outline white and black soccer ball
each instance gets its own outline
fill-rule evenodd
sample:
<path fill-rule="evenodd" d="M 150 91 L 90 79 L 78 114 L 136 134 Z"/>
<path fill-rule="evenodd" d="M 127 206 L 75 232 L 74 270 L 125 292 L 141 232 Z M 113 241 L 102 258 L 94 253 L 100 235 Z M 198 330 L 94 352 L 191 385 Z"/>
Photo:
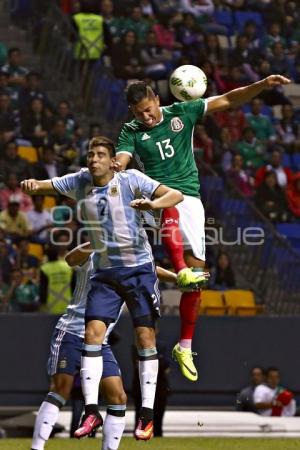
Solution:
<path fill-rule="evenodd" d="M 172 93 L 177 100 L 183 101 L 187 101 L 194 100 L 203 96 L 206 90 L 207 86 L 207 78 L 205 74 L 199 67 L 192 65 L 182 65 L 174 70 L 169 80 L 169 86 Z"/>

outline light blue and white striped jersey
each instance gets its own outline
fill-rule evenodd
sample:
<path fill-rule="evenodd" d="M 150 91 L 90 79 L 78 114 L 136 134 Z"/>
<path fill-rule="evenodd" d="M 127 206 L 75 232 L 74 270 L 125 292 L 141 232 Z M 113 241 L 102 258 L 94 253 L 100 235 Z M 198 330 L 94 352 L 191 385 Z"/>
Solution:
<path fill-rule="evenodd" d="M 105 187 L 94 186 L 92 177 L 88 169 L 85 168 L 76 173 L 52 179 L 53 186 L 58 192 L 76 200 L 83 218 L 79 218 L 84 230 L 88 232 L 89 238 L 94 250 L 93 262 L 95 270 L 100 269 L 118 267 L 132 267 L 151 262 L 153 265 L 153 258 L 151 248 L 145 231 L 142 227 L 142 212 L 130 207 L 131 201 L 142 196 L 151 198 L 160 183 L 136 170 L 131 170 L 115 173 L 113 178 Z"/>
<path fill-rule="evenodd" d="M 88 292 L 90 288 L 90 277 L 93 271 L 92 256 L 81 266 L 76 267 L 76 284 L 72 300 L 66 309 L 66 313 L 61 316 L 57 323 L 56 328 L 75 335 L 84 338 L 85 328 L 85 311 Z M 109 335 L 116 324 L 121 314 L 123 306 L 117 319 L 114 323 L 111 323 L 107 329 L 103 344 L 107 344 L 107 342 Z"/>

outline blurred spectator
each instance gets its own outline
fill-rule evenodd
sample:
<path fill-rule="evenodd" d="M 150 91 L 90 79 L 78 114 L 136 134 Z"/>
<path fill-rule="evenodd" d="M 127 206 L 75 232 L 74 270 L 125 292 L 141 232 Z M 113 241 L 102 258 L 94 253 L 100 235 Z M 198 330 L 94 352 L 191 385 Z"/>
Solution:
<path fill-rule="evenodd" d="M 4 282 L 1 272 L 0 273 L 0 313 L 4 312 L 8 312 L 9 309 L 8 304 L 7 294 L 9 290 L 9 286 L 8 284 Z M 0 244 L 1 246 L 1 241 Z"/>
<path fill-rule="evenodd" d="M 213 161 L 214 153 L 214 143 L 212 139 L 208 135 L 203 125 L 198 123 L 195 127 L 194 134 L 194 140 L 193 144 L 194 150 L 194 154 L 196 161 L 196 163 L 201 164 L 200 160 L 205 162 L 206 164 L 211 165 Z"/>
<path fill-rule="evenodd" d="M 220 73 L 220 79 L 221 93 L 224 93 L 234 89 L 236 89 L 245 85 L 246 83 L 245 75 L 243 73 L 240 66 L 234 65 L 226 65 L 222 67 L 222 71 Z"/>
<path fill-rule="evenodd" d="M 234 108 L 223 112 L 219 112 L 215 114 L 216 121 L 219 127 L 222 129 L 226 126 L 228 128 L 233 141 L 237 141 L 242 137 L 243 131 L 247 125 L 244 113 L 240 108 Z"/>
<path fill-rule="evenodd" d="M 6 61 L 8 55 L 8 51 L 6 46 L 5 43 L 0 41 L 0 66 L 4 65 Z"/>
<path fill-rule="evenodd" d="M 76 60 L 88 61 L 93 62 L 99 60 L 103 52 L 105 45 L 106 30 L 103 17 L 99 13 L 99 6 L 96 6 L 94 0 L 82 0 L 80 3 L 80 12 L 75 13 L 72 17 L 74 27 L 77 33 L 77 39 L 74 48 L 74 56 Z"/>
<path fill-rule="evenodd" d="M 86 165 L 86 159 L 89 141 L 94 137 L 96 137 L 102 134 L 102 125 L 99 123 L 90 123 L 88 137 L 81 142 L 80 149 L 80 164 L 84 166 Z"/>
<path fill-rule="evenodd" d="M 20 48 L 14 47 L 9 49 L 8 54 L 8 63 L 1 67 L 1 71 L 8 73 L 9 77 L 9 86 L 13 88 L 18 93 L 21 87 L 25 86 L 26 80 L 26 75 L 28 74 L 29 70 L 21 65 L 23 60 L 23 58 Z"/>
<path fill-rule="evenodd" d="M 0 169 L 0 173 L 4 178 L 9 173 L 15 173 L 17 177 L 18 183 L 25 179 L 29 177 L 30 172 L 30 168 L 29 163 L 18 155 L 18 146 L 15 141 L 11 141 L 6 144 L 4 158 L 1 162 Z"/>
<path fill-rule="evenodd" d="M 220 160 L 220 170 L 224 173 L 230 170 L 232 163 L 232 159 L 235 153 L 234 146 L 234 142 L 230 133 L 230 129 L 227 127 L 223 127 L 221 130 L 220 137 L 219 141 L 215 144 L 216 153 Z"/>
<path fill-rule="evenodd" d="M 295 111 L 293 105 L 289 104 L 281 106 L 281 113 L 282 117 L 280 121 L 277 123 L 276 127 L 277 137 L 278 135 L 277 142 L 281 145 L 283 145 L 286 150 L 290 153 L 297 152 L 300 150 L 300 126 L 295 116 Z"/>
<path fill-rule="evenodd" d="M 44 105 L 42 100 L 38 98 L 34 98 L 31 102 L 30 106 L 27 112 L 25 112 L 22 121 L 22 133 L 23 137 L 31 142 L 33 146 L 37 148 L 42 147 L 46 143 L 48 135 L 50 128 L 50 124 L 49 120 L 45 111 Z"/>
<path fill-rule="evenodd" d="M 19 269 L 14 269 L 11 274 L 10 286 L 6 296 L 6 300 L 9 305 L 9 311 L 16 312 L 30 312 L 37 311 L 39 307 L 38 286 L 31 280 L 24 282 L 23 277 L 23 272 Z"/>
<path fill-rule="evenodd" d="M 122 37 L 121 41 L 118 43 L 113 45 L 111 52 L 112 64 L 114 73 L 117 78 L 127 79 L 140 78 L 144 77 L 144 70 L 141 55 L 141 51 L 137 41 L 137 37 L 134 31 L 127 31 Z"/>
<path fill-rule="evenodd" d="M 236 188 L 246 197 L 250 197 L 254 195 L 254 178 L 243 168 L 244 164 L 242 155 L 237 154 L 232 157 L 232 165 L 230 169 L 227 173 L 227 177 L 231 180 Z"/>
<path fill-rule="evenodd" d="M 272 150 L 271 156 L 270 163 L 260 168 L 256 173 L 255 178 L 256 186 L 258 186 L 262 183 L 265 178 L 266 174 L 271 171 L 275 173 L 276 175 L 278 185 L 283 188 L 286 188 L 291 181 L 293 175 L 291 169 L 287 167 L 282 167 L 282 154 L 280 150 Z"/>
<path fill-rule="evenodd" d="M 19 186 L 17 175 L 14 173 L 8 173 L 5 182 L 6 187 L 0 189 L 0 203 L 1 209 L 6 209 L 8 205 L 10 197 L 13 196 L 19 199 L 20 205 L 20 211 L 25 212 L 30 211 L 33 206 L 32 202 L 31 197 L 23 192 Z"/>
<path fill-rule="evenodd" d="M 26 75 L 26 84 L 21 90 L 19 94 L 19 104 L 20 108 L 23 113 L 28 109 L 29 105 L 31 105 L 33 99 L 37 99 L 41 100 L 45 108 L 49 111 L 53 111 L 53 107 L 48 97 L 47 93 L 43 90 L 41 84 L 42 82 L 41 75 L 37 72 L 32 71 Z"/>
<path fill-rule="evenodd" d="M 52 216 L 50 212 L 44 208 L 44 196 L 40 195 L 34 195 L 32 198 L 34 207 L 33 210 L 27 213 L 27 218 L 31 226 L 32 230 L 32 240 L 37 243 L 45 244 L 48 240 L 49 234 L 49 230 L 52 226 Z"/>
<path fill-rule="evenodd" d="M 5 240 L 5 239 L 1 238 L 0 241 L 0 277 L 4 283 L 8 284 L 10 280 L 10 275 L 12 271 L 15 266 L 15 259 L 11 253 L 9 251 L 9 246 Z"/>
<path fill-rule="evenodd" d="M 181 0 L 164 0 L 163 2 L 160 0 L 152 0 L 152 2 L 154 9 L 156 15 L 161 16 L 161 15 L 165 16 L 174 14 L 178 13 L 179 10 L 180 12 L 180 6 Z"/>
<path fill-rule="evenodd" d="M 212 63 L 221 66 L 227 62 L 227 56 L 225 52 L 221 47 L 218 35 L 208 33 L 204 35 L 204 39 L 203 46 L 199 53 L 199 60 L 201 67 L 208 59 Z"/>
<path fill-rule="evenodd" d="M 142 15 L 147 18 L 153 20 L 155 15 L 154 10 L 152 3 L 152 1 L 148 0 L 139 0 L 139 6 L 142 12 Z"/>
<path fill-rule="evenodd" d="M 54 314 L 62 314 L 72 298 L 72 284 L 73 272 L 70 266 L 65 262 L 67 261 L 58 258 L 58 247 L 51 246 L 47 251 L 48 261 L 41 266 L 40 288 L 40 302 L 44 311 Z"/>
<path fill-rule="evenodd" d="M 156 34 L 157 46 L 161 47 L 170 51 L 174 51 L 182 49 L 182 44 L 176 40 L 175 24 L 176 20 L 176 15 L 174 14 L 170 16 L 168 15 L 163 15 L 159 17 L 159 21 L 153 26 L 153 30 Z M 179 52 L 177 52 L 177 56 L 181 56 Z"/>
<path fill-rule="evenodd" d="M 32 166 L 31 170 L 33 178 L 40 180 L 46 179 L 50 179 L 57 176 L 61 176 L 65 174 L 66 167 L 62 162 L 56 159 L 55 151 L 53 148 L 45 147 L 41 153 L 40 160 Z"/>
<path fill-rule="evenodd" d="M 151 78 L 155 80 L 162 79 L 166 79 L 170 68 L 170 61 L 172 57 L 171 53 L 167 50 L 162 48 L 157 45 L 156 38 L 154 31 L 148 31 L 145 44 L 141 51 L 141 58 L 145 67 L 145 74 Z"/>
<path fill-rule="evenodd" d="M 190 55 L 194 62 L 196 62 L 197 53 L 200 49 L 203 42 L 203 34 L 193 14 L 188 13 L 184 15 L 182 23 L 178 28 L 177 35 L 177 41 L 182 44 L 184 53 Z"/>
<path fill-rule="evenodd" d="M 250 64 L 252 67 L 256 63 L 259 57 L 259 53 L 256 48 L 256 50 L 251 49 L 250 42 L 248 38 L 245 34 L 241 34 L 237 36 L 236 44 L 235 48 L 231 51 L 231 60 L 237 65 Z"/>
<path fill-rule="evenodd" d="M 107 31 L 107 43 L 109 47 L 114 42 L 118 40 L 121 33 L 122 18 L 114 16 L 114 5 L 112 0 L 102 0 L 100 6 L 100 12 L 103 17 L 105 26 Z"/>
<path fill-rule="evenodd" d="M 238 393 L 236 401 L 236 410 L 246 412 L 253 412 L 257 413 L 254 403 L 254 397 L 253 399 L 254 392 L 256 387 L 264 383 L 264 371 L 260 366 L 256 366 L 251 369 L 250 375 L 251 379 L 251 384 Z"/>
<path fill-rule="evenodd" d="M 266 384 L 261 384 L 256 387 L 253 395 L 255 408 L 258 410 L 258 414 L 265 416 L 294 416 L 296 412 L 296 403 L 291 392 L 280 386 L 280 378 L 279 369 L 272 367 L 266 371 Z"/>
<path fill-rule="evenodd" d="M 243 158 L 244 162 L 244 166 L 249 169 L 256 169 L 260 167 L 264 164 L 265 160 L 264 154 L 265 150 L 264 146 L 261 143 L 256 137 L 252 128 L 245 128 L 243 131 L 242 140 L 237 143 L 236 147 L 238 152 Z"/>
<path fill-rule="evenodd" d="M 289 220 L 288 206 L 285 191 L 278 185 L 277 180 L 276 174 L 272 171 L 266 173 L 264 181 L 260 185 L 257 189 L 255 197 L 255 202 L 257 207 L 266 218 L 273 222 L 285 222 Z"/>
<path fill-rule="evenodd" d="M 0 142 L 5 143 L 13 139 L 18 135 L 19 129 L 19 116 L 17 111 L 12 109 L 11 104 L 11 96 L 5 92 L 0 95 Z"/>
<path fill-rule="evenodd" d="M 0 228 L 2 228 L 12 240 L 17 241 L 19 238 L 28 236 L 31 232 L 31 228 L 26 216 L 23 212 L 20 211 L 20 201 L 18 196 L 10 196 L 7 208 L 0 212 Z"/>
<path fill-rule="evenodd" d="M 25 238 L 20 238 L 17 243 L 16 267 L 22 271 L 23 277 L 23 281 L 26 282 L 30 279 L 36 281 L 38 280 L 38 276 L 39 260 L 34 256 L 29 253 L 29 239 Z"/>
<path fill-rule="evenodd" d="M 262 113 L 263 102 L 260 98 L 255 98 L 250 102 L 251 108 L 251 112 L 246 114 L 246 119 L 249 125 L 255 133 L 256 138 L 263 142 L 274 141 L 275 139 L 275 131 L 271 121 L 269 117 Z"/>
<path fill-rule="evenodd" d="M 298 173 L 294 175 L 294 176 L 287 191 L 287 195 L 289 208 L 294 217 L 295 217 L 300 220 L 300 173 Z"/>
<path fill-rule="evenodd" d="M 249 48 L 249 49 L 254 50 L 258 49 L 260 48 L 260 44 L 259 33 L 258 31 L 256 22 L 250 20 L 245 23 L 243 34 L 248 38 Z"/>
<path fill-rule="evenodd" d="M 70 139 L 71 138 L 72 138 L 74 134 L 75 129 L 77 125 L 73 114 L 71 111 L 70 105 L 68 101 L 61 100 L 58 105 L 58 110 L 57 119 L 61 119 L 65 122 L 66 128 L 66 133 Z"/>
<path fill-rule="evenodd" d="M 9 79 L 9 75 L 6 73 L 1 71 L 1 68 L 0 71 L 0 95 L 3 94 L 8 95 L 10 98 L 12 107 L 14 108 L 17 107 L 17 104 L 14 104 L 14 93 L 11 87 L 9 87 L 8 83 Z"/>
<path fill-rule="evenodd" d="M 139 6 L 134 6 L 131 11 L 130 17 L 124 20 L 122 26 L 122 31 L 125 35 L 128 31 L 132 31 L 136 35 L 136 39 L 139 44 L 144 44 L 147 33 L 150 27 L 149 21 L 143 18 L 142 11 Z"/>
<path fill-rule="evenodd" d="M 49 135 L 48 140 L 48 146 L 54 149 L 56 156 L 62 163 L 66 165 L 70 165 L 77 156 L 77 153 L 72 140 L 68 135 L 66 127 L 65 121 L 61 119 L 56 119 Z"/>
<path fill-rule="evenodd" d="M 271 55 L 271 50 L 274 44 L 278 42 L 280 42 L 283 46 L 285 48 L 287 43 L 285 38 L 282 35 L 281 27 L 279 23 L 274 23 L 270 24 L 268 33 L 263 40 L 262 44 L 263 46 L 266 50 L 268 55 Z"/>
<path fill-rule="evenodd" d="M 231 263 L 228 256 L 226 252 L 220 252 L 217 258 L 215 267 L 212 268 L 210 272 L 210 278 L 207 286 L 211 289 L 220 290 L 234 289 L 236 287 L 235 276 Z"/>
<path fill-rule="evenodd" d="M 272 73 L 279 73 L 289 78 L 292 77 L 294 72 L 293 67 L 293 63 L 286 53 L 283 44 L 280 42 L 275 42 L 271 48 L 270 54 L 268 59 Z"/>

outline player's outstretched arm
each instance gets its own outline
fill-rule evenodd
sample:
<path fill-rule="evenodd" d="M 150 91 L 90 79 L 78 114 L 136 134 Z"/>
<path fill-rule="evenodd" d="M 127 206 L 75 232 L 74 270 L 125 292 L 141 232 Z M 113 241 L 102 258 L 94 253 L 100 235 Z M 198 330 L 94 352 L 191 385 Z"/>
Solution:
<path fill-rule="evenodd" d="M 93 251 L 91 247 L 90 242 L 86 242 L 86 243 L 80 245 L 76 247 L 70 251 L 66 254 L 65 259 L 69 266 L 73 267 L 75 266 L 79 266 L 85 263 Z"/>
<path fill-rule="evenodd" d="M 125 170 L 131 159 L 131 155 L 130 154 L 121 152 L 116 155 L 116 159 L 113 166 L 113 169 L 118 172 L 119 171 Z"/>
<path fill-rule="evenodd" d="M 156 269 L 157 275 L 160 281 L 165 282 L 172 282 L 176 284 L 177 280 L 177 274 L 161 267 L 160 266 L 156 266 Z"/>
<path fill-rule="evenodd" d="M 183 195 L 180 191 L 168 187 L 164 185 L 160 185 L 154 192 L 154 201 L 146 198 L 137 199 L 132 201 L 130 205 L 134 208 L 141 210 L 151 210 L 169 208 L 174 206 L 184 200 Z"/>
<path fill-rule="evenodd" d="M 43 195 L 56 193 L 56 192 L 52 184 L 51 180 L 44 180 L 28 179 L 26 180 L 25 180 L 20 183 L 22 191 L 30 195 L 39 194 L 45 194 Z"/>
<path fill-rule="evenodd" d="M 281 85 L 289 84 L 291 81 L 287 78 L 281 75 L 270 75 L 264 79 L 247 86 L 236 89 L 222 95 L 208 98 L 207 101 L 207 113 L 211 113 L 219 111 L 223 111 L 231 108 L 236 107 L 249 101 L 256 96 L 262 92 L 263 90 Z"/>

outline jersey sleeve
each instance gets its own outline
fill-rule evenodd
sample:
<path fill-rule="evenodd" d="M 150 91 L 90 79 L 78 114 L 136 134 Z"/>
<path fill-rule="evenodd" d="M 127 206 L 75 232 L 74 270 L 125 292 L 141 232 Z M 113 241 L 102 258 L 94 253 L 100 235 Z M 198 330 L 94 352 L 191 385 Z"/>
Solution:
<path fill-rule="evenodd" d="M 130 182 L 131 188 L 134 192 L 138 191 L 143 195 L 148 198 L 152 197 L 155 191 L 160 185 L 161 183 L 136 170 L 130 170 Z"/>
<path fill-rule="evenodd" d="M 254 404 L 259 403 L 264 403 L 268 401 L 268 395 L 267 395 L 265 387 L 261 385 L 262 386 L 257 386 L 254 391 L 253 398 Z"/>
<path fill-rule="evenodd" d="M 118 141 L 116 149 L 116 154 L 121 153 L 126 153 L 130 155 L 134 153 L 135 149 L 134 140 L 134 132 L 129 127 L 125 125 L 121 130 Z"/>
<path fill-rule="evenodd" d="M 51 180 L 53 185 L 54 189 L 60 193 L 60 194 L 65 195 L 75 200 L 76 200 L 76 186 L 79 180 L 80 172 L 76 172 L 78 173 L 69 174 L 61 177 L 55 177 Z"/>
<path fill-rule="evenodd" d="M 183 111 L 186 114 L 190 117 L 192 122 L 195 123 L 203 118 L 206 112 L 207 107 L 207 103 L 205 99 L 200 98 L 195 100 L 181 103 Z"/>

